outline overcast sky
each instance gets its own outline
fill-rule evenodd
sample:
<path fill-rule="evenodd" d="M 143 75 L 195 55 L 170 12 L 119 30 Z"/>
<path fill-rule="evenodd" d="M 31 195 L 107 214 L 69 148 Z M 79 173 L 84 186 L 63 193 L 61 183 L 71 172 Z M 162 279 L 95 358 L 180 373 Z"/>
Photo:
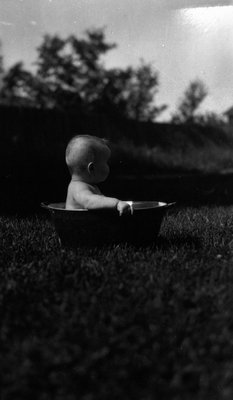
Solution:
<path fill-rule="evenodd" d="M 122 66 L 138 64 L 140 58 L 152 62 L 160 77 L 160 89 L 157 98 L 157 104 L 165 103 L 169 105 L 168 111 L 164 115 L 164 119 L 174 110 L 182 94 L 192 79 L 200 78 L 205 82 L 209 90 L 209 95 L 203 104 L 203 109 L 221 112 L 233 105 L 233 0 L 219 1 L 213 0 L 81 0 L 0 0 L 0 37 L 5 68 L 18 61 L 22 60 L 28 68 L 36 58 L 36 48 L 40 44 L 45 33 L 58 33 L 62 38 L 72 33 L 80 36 L 87 28 L 94 28 L 105 27 L 106 37 L 108 41 L 117 43 L 118 47 L 110 52 L 105 60 L 106 66 Z"/>

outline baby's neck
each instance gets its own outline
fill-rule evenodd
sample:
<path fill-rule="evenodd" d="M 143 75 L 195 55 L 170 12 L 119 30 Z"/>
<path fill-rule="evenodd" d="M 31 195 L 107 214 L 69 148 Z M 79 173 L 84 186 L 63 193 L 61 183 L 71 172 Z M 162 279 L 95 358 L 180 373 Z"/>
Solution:
<path fill-rule="evenodd" d="M 72 174 L 71 179 L 71 181 L 78 182 L 82 182 L 89 183 L 88 180 L 89 179 L 85 176 L 80 175 L 76 174 Z"/>
<path fill-rule="evenodd" d="M 81 182 L 91 185 L 95 186 L 97 183 L 98 182 L 94 182 L 90 179 L 89 179 L 86 177 L 81 176 L 77 175 L 72 175 L 71 180 L 73 182 Z"/>

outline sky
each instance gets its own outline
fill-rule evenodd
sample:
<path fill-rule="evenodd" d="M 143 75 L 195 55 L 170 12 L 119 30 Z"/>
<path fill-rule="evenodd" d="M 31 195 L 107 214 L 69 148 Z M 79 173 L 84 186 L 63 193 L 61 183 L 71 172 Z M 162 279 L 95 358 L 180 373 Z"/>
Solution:
<path fill-rule="evenodd" d="M 0 0 L 0 31 L 1 51 L 6 69 L 18 61 L 23 61 L 27 68 L 33 68 L 33 63 L 36 59 L 36 48 L 41 44 L 44 33 L 57 34 L 63 37 L 73 34 L 80 37 L 89 28 L 105 28 L 106 40 L 117 44 L 117 48 L 110 51 L 104 59 L 106 67 L 125 67 L 129 65 L 137 66 L 141 58 L 151 63 L 159 75 L 159 92 L 155 100 L 158 105 L 166 103 L 169 107 L 167 111 L 160 118 L 165 121 L 177 107 L 185 90 L 191 81 L 199 78 L 206 84 L 209 93 L 202 106 L 203 111 L 223 112 L 233 105 L 233 0 L 152 0 Z"/>

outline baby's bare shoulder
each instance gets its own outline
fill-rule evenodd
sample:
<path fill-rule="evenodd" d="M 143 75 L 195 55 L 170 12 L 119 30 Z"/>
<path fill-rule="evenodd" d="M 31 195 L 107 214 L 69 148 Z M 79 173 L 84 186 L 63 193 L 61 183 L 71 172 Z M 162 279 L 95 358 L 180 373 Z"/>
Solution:
<path fill-rule="evenodd" d="M 82 192 L 86 192 L 97 193 L 97 191 L 95 187 L 85 182 L 81 181 L 71 181 L 70 184 L 70 189 L 73 191 L 78 191 L 79 193 Z"/>

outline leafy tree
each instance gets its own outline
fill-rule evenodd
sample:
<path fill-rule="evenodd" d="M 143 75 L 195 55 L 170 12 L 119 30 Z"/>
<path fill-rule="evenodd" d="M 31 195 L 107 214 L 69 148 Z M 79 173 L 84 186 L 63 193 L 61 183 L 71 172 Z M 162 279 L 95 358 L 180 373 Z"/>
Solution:
<path fill-rule="evenodd" d="M 56 108 L 69 111 L 82 108 L 88 111 L 103 111 L 108 112 L 113 111 L 130 118 L 142 120 L 154 120 L 167 106 L 155 106 L 154 99 L 158 89 L 158 72 L 154 71 L 151 65 L 143 62 L 136 68 L 129 67 L 124 69 L 114 68 L 107 71 L 102 61 L 102 57 L 110 50 L 117 46 L 113 43 L 107 43 L 103 30 L 86 31 L 86 36 L 82 39 L 71 36 L 63 40 L 57 36 L 46 35 L 38 49 L 38 56 L 35 65 L 35 72 L 30 72 L 25 70 L 22 63 L 18 63 L 5 73 L 2 90 L 0 96 L 0 100 L 13 104 L 21 101 L 28 102 L 28 105 L 45 108 Z"/>
<path fill-rule="evenodd" d="M 158 73 L 153 69 L 151 65 L 141 61 L 140 65 L 135 68 L 129 67 L 123 70 L 119 69 L 113 69 L 109 71 L 106 71 L 107 81 L 103 91 L 101 100 L 104 107 L 107 106 L 117 110 L 120 114 L 133 119 L 144 121 L 154 120 L 160 113 L 166 109 L 167 105 L 157 106 L 155 104 L 155 96 L 158 91 Z"/>
<path fill-rule="evenodd" d="M 49 94 L 51 95 L 49 99 L 51 106 L 66 109 L 71 109 L 83 104 L 87 108 L 91 108 L 92 103 L 99 97 L 104 85 L 104 68 L 101 62 L 101 56 L 111 49 L 116 45 L 106 43 L 103 32 L 99 30 L 97 31 L 86 31 L 87 39 L 78 39 L 73 36 L 68 37 L 65 41 L 55 36 L 56 37 L 45 36 L 43 44 L 38 48 L 37 74 L 48 86 L 50 91 Z"/>
<path fill-rule="evenodd" d="M 0 101 L 3 103 L 14 105 L 20 104 L 24 104 L 25 99 L 28 104 L 34 104 L 33 102 L 35 99 L 36 84 L 37 82 L 33 75 L 29 72 L 23 69 L 23 64 L 21 62 L 14 64 L 14 66 L 10 68 L 7 74 L 3 75 L 3 80 L 2 89 L 0 93 Z"/>
<path fill-rule="evenodd" d="M 194 123 L 198 121 L 197 111 L 200 105 L 208 94 L 207 90 L 204 84 L 201 80 L 198 79 L 191 82 L 187 89 L 185 90 L 183 98 L 181 101 L 177 111 L 172 117 L 172 123 Z"/>
<path fill-rule="evenodd" d="M 38 49 L 38 58 L 35 64 L 36 68 L 35 73 L 24 70 L 22 63 L 18 63 L 7 72 L 4 78 L 4 83 L 2 91 L 2 97 L 8 99 L 10 104 L 14 99 L 27 98 L 31 104 L 37 107 L 55 108 L 66 109 L 70 110 L 83 104 L 87 107 L 99 93 L 100 86 L 102 86 L 103 68 L 100 61 L 100 57 L 116 45 L 105 43 L 104 35 L 102 31 L 88 32 L 86 34 L 88 39 L 76 39 L 73 35 L 64 40 L 56 36 L 45 35 L 42 45 Z"/>

